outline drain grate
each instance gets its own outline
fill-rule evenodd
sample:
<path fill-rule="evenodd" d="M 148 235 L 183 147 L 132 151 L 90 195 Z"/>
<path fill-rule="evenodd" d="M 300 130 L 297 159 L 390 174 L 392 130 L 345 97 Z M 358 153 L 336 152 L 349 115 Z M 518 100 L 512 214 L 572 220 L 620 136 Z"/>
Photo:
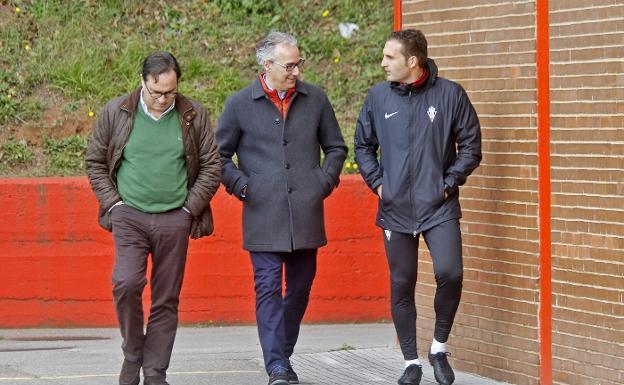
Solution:
<path fill-rule="evenodd" d="M 398 349 L 386 348 L 374 348 L 370 349 L 340 350 L 328 352 L 294 355 L 291 359 L 294 367 L 300 378 L 302 384 L 327 385 L 333 385 L 339 383 L 356 383 L 360 385 L 372 385 L 396 383 L 403 370 L 403 358 Z M 421 385 L 437 385 L 433 378 L 429 378 L 425 375 L 421 381 Z"/>

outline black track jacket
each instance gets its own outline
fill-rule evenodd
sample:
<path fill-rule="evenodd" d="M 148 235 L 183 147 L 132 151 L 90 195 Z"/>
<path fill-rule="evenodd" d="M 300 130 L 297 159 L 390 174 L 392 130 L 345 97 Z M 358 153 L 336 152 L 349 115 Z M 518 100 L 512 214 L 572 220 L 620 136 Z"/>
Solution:
<path fill-rule="evenodd" d="M 382 197 L 379 201 L 376 224 L 384 229 L 415 235 L 445 221 L 461 217 L 458 188 L 479 164 L 482 158 L 480 124 L 475 111 L 466 93 L 460 85 L 446 79 L 437 77 L 437 67 L 431 58 L 426 61 L 429 77 L 424 86 L 415 89 L 409 85 L 387 82 L 376 85 L 369 91 L 356 124 L 355 143 L 355 156 L 360 172 L 368 186 L 376 193 L 377 187 L 383 184 Z M 445 200 L 445 189 L 450 195 Z M 378 161 L 378 149 L 381 155 Z"/>

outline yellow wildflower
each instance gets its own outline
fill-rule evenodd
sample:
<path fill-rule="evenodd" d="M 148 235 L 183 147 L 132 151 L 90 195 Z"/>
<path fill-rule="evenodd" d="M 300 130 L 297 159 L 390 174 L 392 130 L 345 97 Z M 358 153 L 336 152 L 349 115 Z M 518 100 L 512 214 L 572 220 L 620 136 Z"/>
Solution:
<path fill-rule="evenodd" d="M 353 169 L 356 170 L 358 169 L 358 167 L 357 163 L 354 163 L 353 165 Z"/>
<path fill-rule="evenodd" d="M 323 17 L 328 17 L 330 13 L 329 10 L 324 10 L 322 14 Z"/>
<path fill-rule="evenodd" d="M 89 111 L 88 114 L 89 117 L 93 117 L 95 115 L 93 111 Z"/>
<path fill-rule="evenodd" d="M 335 64 L 338 64 L 340 61 L 340 57 L 335 57 L 333 61 L 334 61 Z"/>
<path fill-rule="evenodd" d="M 24 49 L 28 51 L 32 48 L 31 47 L 30 44 L 26 43 L 24 46 Z"/>
<path fill-rule="evenodd" d="M 345 168 L 349 169 L 350 167 L 351 169 L 351 164 L 350 162 L 346 162 L 345 164 Z"/>
<path fill-rule="evenodd" d="M 20 7 L 15 7 L 15 13 L 20 13 L 21 11 Z"/>

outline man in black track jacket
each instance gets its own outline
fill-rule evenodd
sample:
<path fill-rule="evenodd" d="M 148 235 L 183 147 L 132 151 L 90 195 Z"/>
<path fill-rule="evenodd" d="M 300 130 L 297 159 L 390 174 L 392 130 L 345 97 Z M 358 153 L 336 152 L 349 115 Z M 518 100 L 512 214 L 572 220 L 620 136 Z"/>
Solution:
<path fill-rule="evenodd" d="M 397 383 L 404 385 L 417 385 L 421 381 L 422 371 L 416 348 L 416 318 L 415 295 L 419 237 L 422 232 L 431 254 L 437 286 L 434 302 L 436 317 L 433 340 L 428 356 L 438 384 L 449 385 L 454 381 L 454 374 L 448 362 L 446 344 L 460 300 L 463 274 L 460 219 L 459 188 L 481 161 L 481 137 L 478 117 L 464 90 L 458 84 L 437 76 L 437 66 L 427 55 L 427 41 L 421 31 L 405 30 L 392 33 L 386 42 L 381 65 L 387 75 L 387 82 L 376 85 L 369 91 L 357 122 L 355 137 L 355 154 L 359 169 L 368 186 L 379 196 L 376 224 L 383 229 L 383 237 L 391 275 L 391 306 L 393 319 L 405 361 L 405 371 Z"/>

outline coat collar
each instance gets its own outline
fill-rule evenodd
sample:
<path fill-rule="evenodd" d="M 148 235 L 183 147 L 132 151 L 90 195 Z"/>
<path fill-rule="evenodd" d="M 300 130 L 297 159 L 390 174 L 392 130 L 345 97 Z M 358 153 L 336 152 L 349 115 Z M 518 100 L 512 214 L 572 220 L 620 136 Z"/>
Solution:
<path fill-rule="evenodd" d="M 251 84 L 252 90 L 251 88 L 252 94 L 252 99 L 256 99 L 265 98 L 266 94 L 258 77 L 256 77 L 255 81 Z M 308 93 L 305 83 L 297 79 L 295 87 L 297 93 L 300 94 L 307 95 Z"/>
<path fill-rule="evenodd" d="M 192 104 L 189 99 L 181 94 L 177 94 L 175 101 L 175 108 L 179 115 L 186 121 L 192 121 L 197 113 L 194 109 Z M 124 100 L 120 108 L 125 111 L 134 113 L 137 109 L 140 98 L 141 87 L 139 87 L 128 95 Z"/>

